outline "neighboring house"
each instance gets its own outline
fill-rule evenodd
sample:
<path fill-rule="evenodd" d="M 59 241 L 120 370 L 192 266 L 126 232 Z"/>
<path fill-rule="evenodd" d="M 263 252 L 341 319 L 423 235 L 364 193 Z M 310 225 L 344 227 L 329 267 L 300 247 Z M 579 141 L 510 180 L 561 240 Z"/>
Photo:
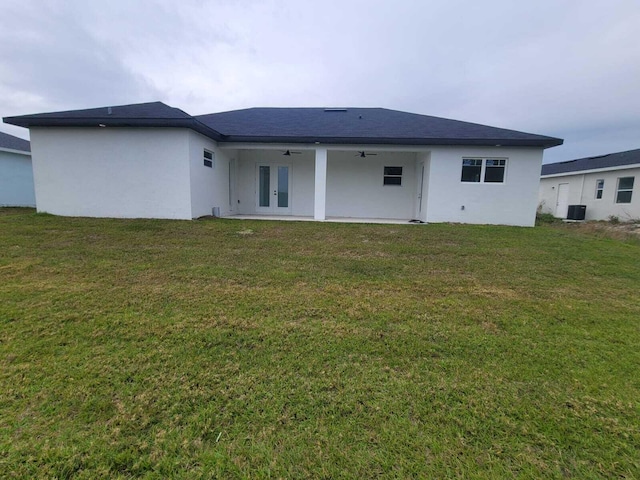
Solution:
<path fill-rule="evenodd" d="M 36 206 L 32 165 L 29 141 L 1 132 L 0 133 L 0 206 L 22 206 L 34 207 Z"/>
<path fill-rule="evenodd" d="M 567 218 L 567 213 L 570 205 L 586 205 L 585 220 L 606 220 L 613 216 L 626 221 L 640 218 L 640 192 L 634 191 L 640 188 L 640 149 L 542 165 L 539 195 L 540 210 L 544 213 L 550 213 L 559 218 Z"/>
<path fill-rule="evenodd" d="M 208 215 L 232 216 L 247 215 L 293 216 L 323 221 L 332 218 L 389 219 L 533 226 L 535 218 L 540 167 L 544 148 L 563 144 L 561 139 L 469 123 L 378 108 L 257 108 L 196 116 L 158 102 L 4 118 L 4 122 L 30 128 L 38 211 L 67 216 L 165 218 L 190 219 Z"/>

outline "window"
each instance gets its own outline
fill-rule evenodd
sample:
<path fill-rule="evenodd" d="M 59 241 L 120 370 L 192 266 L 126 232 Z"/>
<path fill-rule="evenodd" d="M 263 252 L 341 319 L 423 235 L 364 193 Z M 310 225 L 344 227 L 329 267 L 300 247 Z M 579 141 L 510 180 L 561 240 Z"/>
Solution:
<path fill-rule="evenodd" d="M 506 166 L 506 159 L 488 159 L 464 158 L 462 161 L 462 170 L 461 181 L 475 183 L 504 183 Z"/>
<path fill-rule="evenodd" d="M 214 154 L 212 151 L 204 150 L 204 155 L 203 153 L 204 159 L 204 166 L 211 168 L 213 168 L 214 163 L 215 159 Z"/>
<path fill-rule="evenodd" d="M 482 159 L 463 159 L 462 176 L 462 182 L 480 182 L 482 169 Z"/>
<path fill-rule="evenodd" d="M 383 185 L 396 185 L 400 186 L 402 183 L 402 175 L 403 167 L 393 166 L 385 166 L 384 168 Z"/>
<path fill-rule="evenodd" d="M 634 177 L 622 177 L 618 179 L 618 185 L 616 199 L 616 203 L 631 203 L 632 193 L 633 188 L 634 184 Z"/>
<path fill-rule="evenodd" d="M 486 163 L 484 178 L 484 183 L 504 183 L 504 177 L 506 164 L 506 160 L 502 159 L 487 159 L 485 163 Z"/>
<path fill-rule="evenodd" d="M 602 199 L 603 195 L 604 183 L 604 179 L 599 179 L 597 180 L 596 181 L 596 185 L 595 198 L 598 199 Z"/>

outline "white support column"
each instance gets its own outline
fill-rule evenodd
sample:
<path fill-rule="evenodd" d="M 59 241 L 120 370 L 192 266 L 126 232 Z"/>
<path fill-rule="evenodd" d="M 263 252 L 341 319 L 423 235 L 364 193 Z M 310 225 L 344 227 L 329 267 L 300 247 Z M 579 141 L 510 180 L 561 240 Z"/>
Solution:
<path fill-rule="evenodd" d="M 315 153 L 315 182 L 314 205 L 314 220 L 325 220 L 326 210 L 326 189 L 327 167 L 327 148 L 316 148 Z"/>

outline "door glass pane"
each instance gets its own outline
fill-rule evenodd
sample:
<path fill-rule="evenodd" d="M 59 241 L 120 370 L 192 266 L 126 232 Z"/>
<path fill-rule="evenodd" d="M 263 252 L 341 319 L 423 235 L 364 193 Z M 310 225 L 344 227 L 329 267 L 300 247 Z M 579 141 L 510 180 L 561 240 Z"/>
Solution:
<path fill-rule="evenodd" d="M 278 166 L 278 207 L 288 208 L 289 183 L 289 166 Z"/>
<path fill-rule="evenodd" d="M 259 166 L 259 207 L 270 207 L 270 198 L 269 194 L 270 186 L 270 166 Z"/>

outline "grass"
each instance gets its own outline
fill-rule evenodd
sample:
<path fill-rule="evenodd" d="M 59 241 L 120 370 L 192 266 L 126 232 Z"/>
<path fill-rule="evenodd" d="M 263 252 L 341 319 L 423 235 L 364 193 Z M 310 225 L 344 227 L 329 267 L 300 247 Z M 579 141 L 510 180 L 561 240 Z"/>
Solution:
<path fill-rule="evenodd" d="M 446 478 L 640 478 L 640 294 L 640 242 L 621 240 L 549 223 L 532 229 L 488 226 L 440 225 L 414 226 L 208 220 L 195 222 L 61 218 L 22 209 L 0 209 L 0 476 L 8 478 Z"/>

